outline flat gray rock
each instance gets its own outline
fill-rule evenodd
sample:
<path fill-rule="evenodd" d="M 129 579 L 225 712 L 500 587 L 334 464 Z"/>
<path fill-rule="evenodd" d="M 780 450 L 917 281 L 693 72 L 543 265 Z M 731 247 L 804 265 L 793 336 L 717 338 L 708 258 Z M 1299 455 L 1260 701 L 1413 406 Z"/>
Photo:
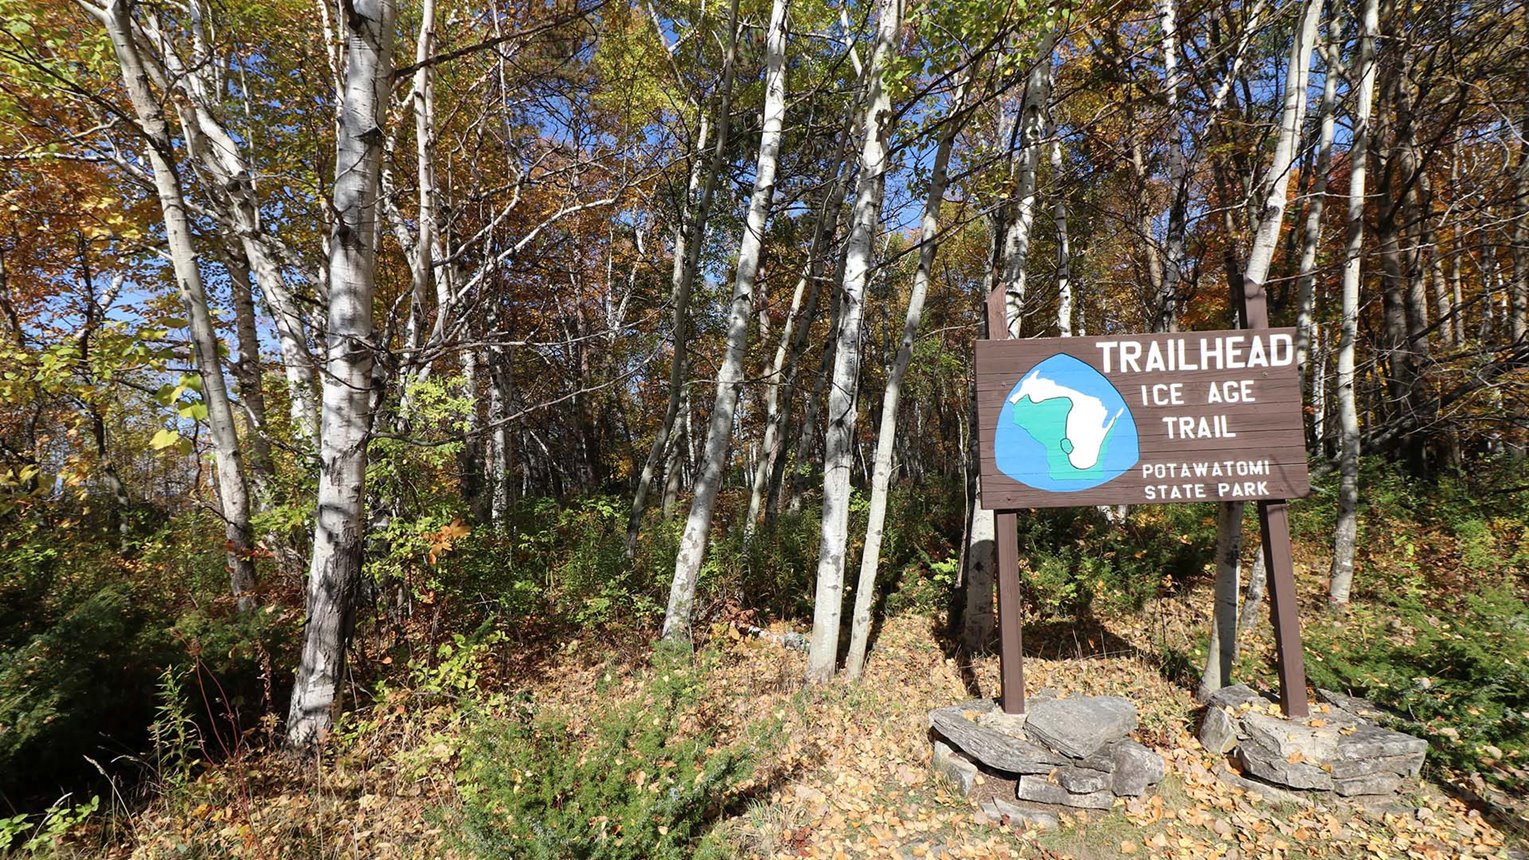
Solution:
<path fill-rule="evenodd" d="M 1378 722 L 1386 718 L 1386 714 L 1366 699 L 1319 688 L 1317 692 L 1317 697 L 1320 702 L 1330 705 L 1362 720 L 1373 722 Z"/>
<path fill-rule="evenodd" d="M 996 707 L 979 716 L 976 721 L 981 727 L 988 728 L 1016 739 L 1027 740 L 1024 730 L 1027 719 L 1027 714 L 1009 714 Z"/>
<path fill-rule="evenodd" d="M 1224 706 L 1213 706 L 1208 707 L 1202 720 L 1198 737 L 1203 747 L 1210 752 L 1217 754 L 1226 754 L 1237 746 L 1240 727 L 1238 721 L 1228 714 Z"/>
<path fill-rule="evenodd" d="M 1363 795 L 1388 795 L 1396 793 L 1402 786 L 1405 780 L 1400 775 L 1392 773 L 1381 773 L 1346 779 L 1334 779 L 1334 791 L 1341 796 L 1349 797 Z"/>
<path fill-rule="evenodd" d="M 1057 769 L 1056 776 L 1057 783 L 1072 794 L 1083 794 L 1111 790 L 1112 782 L 1111 774 L 1091 769 L 1074 766 L 1070 766 Z"/>
<path fill-rule="evenodd" d="M 976 765 L 944 743 L 934 741 L 931 768 L 937 774 L 944 777 L 956 785 L 964 796 L 969 796 L 975 787 L 978 770 Z"/>
<path fill-rule="evenodd" d="M 1330 764 L 1330 772 L 1335 779 L 1340 780 L 1386 773 L 1390 773 L 1409 778 L 1416 778 L 1420 773 L 1424 758 L 1423 754 L 1334 761 Z"/>
<path fill-rule="evenodd" d="M 1043 830 L 1055 830 L 1061 825 L 1057 814 L 1045 811 L 1028 809 L 999 798 L 991 798 L 982 804 L 983 811 L 993 820 L 1002 822 L 1006 820 L 1010 826 L 1020 828 L 1032 827 Z"/>
<path fill-rule="evenodd" d="M 1273 704 L 1273 702 L 1244 684 L 1239 684 L 1221 688 L 1209 696 L 1206 703 L 1212 707 L 1227 707 L 1235 709 L 1241 705 L 1250 702 L 1261 705 Z"/>
<path fill-rule="evenodd" d="M 1241 776 L 1224 764 L 1214 772 L 1222 781 L 1273 802 L 1309 807 L 1315 806 L 1309 795 L 1291 791 L 1257 780 Z"/>
<path fill-rule="evenodd" d="M 1136 708 L 1126 699 L 1110 696 L 1087 697 L 1076 696 L 1064 699 L 1043 700 L 1030 703 L 1026 731 L 1031 738 L 1074 759 L 1085 759 L 1113 741 L 1123 738 L 1137 727 Z"/>
<path fill-rule="evenodd" d="M 935 731 L 951 745 L 970 758 L 998 771 L 1020 774 L 1049 773 L 1052 768 L 1066 762 L 1063 757 L 1027 741 L 1011 737 L 993 729 L 984 727 L 965 716 L 969 710 L 962 705 L 930 711 L 930 722 Z"/>
<path fill-rule="evenodd" d="M 1340 760 L 1350 761 L 1358 759 L 1403 756 L 1423 756 L 1429 747 L 1427 741 L 1413 736 L 1367 724 L 1360 724 L 1354 733 L 1343 738 L 1336 755 Z"/>
<path fill-rule="evenodd" d="M 935 728 L 934 717 L 936 713 L 952 713 L 963 716 L 970 712 L 973 716 L 969 719 L 980 719 L 984 715 L 997 709 L 996 703 L 990 699 L 974 699 L 931 711 L 929 715 L 929 724 L 930 728 Z"/>
<path fill-rule="evenodd" d="M 1340 742 L 1345 738 L 1338 730 L 1343 726 L 1338 720 L 1327 721 L 1321 726 L 1313 726 L 1301 721 L 1284 719 L 1257 712 L 1251 712 L 1241 716 L 1242 733 L 1250 740 L 1256 740 L 1273 751 L 1278 758 L 1284 759 L 1296 754 L 1306 761 L 1319 764 L 1337 759 Z"/>
<path fill-rule="evenodd" d="M 1262 738 L 1250 734 L 1239 747 L 1238 755 L 1245 771 L 1264 780 L 1280 786 L 1299 789 L 1330 790 L 1334 787 L 1332 777 L 1318 766 L 1307 761 L 1291 762 L 1275 748 L 1266 744 Z"/>
<path fill-rule="evenodd" d="M 1018 799 L 1042 803 L 1072 807 L 1104 810 L 1112 807 L 1115 799 L 1113 793 L 1107 790 L 1088 793 L 1071 793 L 1060 785 L 1050 783 L 1043 777 L 1032 775 L 1021 776 L 1016 792 Z"/>
<path fill-rule="evenodd" d="M 1114 764 L 1112 791 L 1119 796 L 1139 796 L 1145 794 L 1149 787 L 1162 781 L 1165 775 L 1165 764 L 1162 757 L 1134 740 L 1127 739 L 1116 743 L 1110 748 L 1111 758 Z"/>

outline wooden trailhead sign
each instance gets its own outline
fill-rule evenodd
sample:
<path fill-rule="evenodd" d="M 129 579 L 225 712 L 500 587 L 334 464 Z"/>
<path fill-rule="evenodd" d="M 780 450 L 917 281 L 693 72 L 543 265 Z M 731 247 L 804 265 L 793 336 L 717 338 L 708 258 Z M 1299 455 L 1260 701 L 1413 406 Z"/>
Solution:
<path fill-rule="evenodd" d="M 1143 335 L 978 341 L 975 356 L 983 507 L 995 510 L 1062 506 L 1281 499 L 1306 496 L 1309 490 L 1300 383 L 1296 362 L 1294 328 Z"/>
<path fill-rule="evenodd" d="M 1310 492 L 1303 428 L 1304 412 L 1292 328 L 1270 328 L 1263 286 L 1249 281 L 1235 298 L 1247 328 L 1234 331 L 1008 340 L 1004 293 L 995 289 L 986 300 L 987 324 L 995 338 L 977 341 L 975 358 L 980 464 L 980 506 L 994 511 L 1002 708 L 1013 715 L 1025 711 L 1018 544 L 1016 511 L 1024 508 L 1126 504 L 1256 501 L 1275 637 L 1282 709 L 1289 718 L 1309 715 L 1286 500 Z"/>

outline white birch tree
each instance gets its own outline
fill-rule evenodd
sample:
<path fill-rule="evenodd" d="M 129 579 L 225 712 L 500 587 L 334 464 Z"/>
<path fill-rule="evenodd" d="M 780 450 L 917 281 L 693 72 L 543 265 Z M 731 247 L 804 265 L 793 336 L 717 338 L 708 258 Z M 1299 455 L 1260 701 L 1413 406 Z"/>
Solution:
<path fill-rule="evenodd" d="M 81 7 L 102 23 L 115 52 L 138 131 L 142 136 L 162 217 L 176 287 L 188 315 L 193 354 L 202 387 L 201 393 L 216 456 L 217 487 L 226 537 L 231 590 L 241 611 L 254 607 L 255 572 L 250 522 L 251 504 L 236 424 L 223 373 L 215 322 L 203 283 L 180 175 L 177 171 L 170 127 L 151 81 L 151 73 L 138 39 L 129 0 L 112 0 L 102 7 L 80 0 Z"/>
<path fill-rule="evenodd" d="M 939 217 L 946 189 L 951 151 L 964 114 L 966 82 L 964 76 L 952 98 L 952 107 L 945 117 L 931 168 L 928 190 L 920 221 L 920 246 L 918 262 L 910 292 L 899 348 L 887 376 L 875 451 L 867 529 L 856 588 L 846 672 L 850 680 L 857 680 L 863 671 L 867 652 L 889 493 L 893 470 L 893 455 L 902 382 L 912 358 L 914 343 L 921 321 L 938 245 Z"/>
<path fill-rule="evenodd" d="M 1379 28 L 1378 0 L 1364 0 L 1359 43 L 1358 84 L 1351 142 L 1349 147 L 1350 173 L 1336 377 L 1339 425 L 1339 491 L 1329 589 L 1330 605 L 1341 608 L 1348 604 L 1352 580 L 1357 524 L 1360 433 L 1356 395 L 1356 345 L 1358 330 L 1368 152 L 1371 134 L 1371 116 L 1377 71 L 1376 44 Z"/>
<path fill-rule="evenodd" d="M 760 144 L 756 164 L 754 186 L 740 243 L 729 313 L 725 351 L 717 375 L 715 399 L 709 421 L 702 462 L 677 558 L 662 634 L 665 639 L 688 641 L 698 574 L 704 558 L 716 500 L 728 457 L 738 396 L 743 379 L 743 362 L 753 310 L 755 282 L 760 262 L 760 254 L 772 200 L 786 112 L 785 52 L 787 0 L 773 0 L 766 40 L 765 100 Z"/>
<path fill-rule="evenodd" d="M 1311 57 L 1317 36 L 1323 0 L 1305 0 L 1289 51 L 1280 121 L 1269 173 L 1269 181 L 1256 224 L 1252 245 L 1242 271 L 1246 292 L 1263 289 L 1283 225 L 1290 179 L 1295 170 L 1306 107 Z M 1227 683 L 1235 660 L 1238 616 L 1236 599 L 1242 538 L 1242 502 L 1223 503 L 1218 519 L 1216 591 L 1217 597 L 1212 633 L 1199 692 L 1206 696 Z"/>
<path fill-rule="evenodd" d="M 842 602 L 856 414 L 856 398 L 861 356 L 860 345 L 865 289 L 871 267 L 874 239 L 879 226 L 881 197 L 888 164 L 888 137 L 891 119 L 889 68 L 894 58 L 902 14 L 902 0 L 880 0 L 875 48 L 867 72 L 869 79 L 862 123 L 862 145 L 843 276 L 840 291 L 840 315 L 827 407 L 824 459 L 823 509 L 813 619 L 806 674 L 809 684 L 831 681 L 836 665 Z"/>
<path fill-rule="evenodd" d="M 287 743 L 294 748 L 307 748 L 320 741 L 330 728 L 338 701 L 346 651 L 354 622 L 356 595 L 361 578 L 365 528 L 365 478 L 373 394 L 373 300 L 380 212 L 378 202 L 385 119 L 393 65 L 392 50 L 396 9 L 393 0 L 353 0 L 348 13 L 340 18 L 345 45 L 343 88 L 339 95 L 335 169 L 332 197 L 334 220 L 328 247 L 327 351 L 322 389 L 317 510 L 306 597 L 307 614 L 302 651 L 287 721 Z"/>

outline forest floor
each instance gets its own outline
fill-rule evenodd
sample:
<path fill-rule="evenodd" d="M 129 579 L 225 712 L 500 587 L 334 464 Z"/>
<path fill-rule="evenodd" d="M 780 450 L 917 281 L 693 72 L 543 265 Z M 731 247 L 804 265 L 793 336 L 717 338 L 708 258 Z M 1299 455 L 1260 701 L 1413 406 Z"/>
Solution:
<path fill-rule="evenodd" d="M 724 707 L 723 735 L 750 720 L 772 715 L 783 722 L 783 740 L 762 759 L 746 797 L 717 826 L 741 857 L 989 857 L 1360 858 L 1523 857 L 1529 821 L 1476 808 L 1451 787 L 1429 779 L 1385 812 L 1336 801 L 1310 808 L 1272 803 L 1222 783 L 1212 772 L 1221 764 L 1192 736 L 1198 708 L 1184 682 L 1184 660 L 1209 622 L 1210 588 L 1203 584 L 1150 603 L 1138 614 L 1079 623 L 1033 624 L 1025 632 L 1027 682 L 1066 694 L 1115 694 L 1130 697 L 1141 713 L 1137 738 L 1165 756 L 1169 774 L 1155 795 L 1091 815 L 1065 816 L 1057 831 L 1014 830 L 986 821 L 973 804 L 928 770 L 927 711 L 997 690 L 997 659 L 986 656 L 964 666 L 948 655 L 934 619 L 920 614 L 893 618 L 879 631 L 863 683 L 803 689 L 804 656 L 769 641 L 716 629 L 721 658 L 707 675 L 705 698 Z M 397 689 L 347 719 L 320 765 L 259 753 L 235 756 L 133 816 L 114 857 L 367 858 L 456 858 L 457 758 L 463 739 L 463 710 L 450 696 Z M 508 650 L 514 659 L 485 674 L 480 684 L 522 691 L 540 707 L 587 715 L 599 710 L 595 703 L 638 693 L 648 652 L 641 642 L 618 648 L 586 638 Z M 1266 621 L 1245 640 L 1246 662 L 1268 666 L 1271 638 Z M 1306 594 L 1308 611 L 1319 611 L 1321 594 Z"/>

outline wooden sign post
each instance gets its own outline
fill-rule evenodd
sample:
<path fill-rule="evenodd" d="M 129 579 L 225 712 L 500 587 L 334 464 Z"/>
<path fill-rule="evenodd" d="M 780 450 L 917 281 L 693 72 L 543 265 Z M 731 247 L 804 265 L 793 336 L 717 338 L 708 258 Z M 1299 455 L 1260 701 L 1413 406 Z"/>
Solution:
<path fill-rule="evenodd" d="M 1003 708 L 1010 713 L 1024 712 L 1016 511 L 1023 508 L 1155 503 L 1258 501 L 1278 652 L 1282 707 L 1289 716 L 1306 716 L 1305 684 L 1285 500 L 1309 493 L 1300 379 L 1295 358 L 1295 329 L 1253 329 L 1145 335 L 1007 340 L 1001 293 L 987 302 L 988 328 L 998 337 L 978 342 L 975 365 L 980 442 L 981 507 L 996 511 L 1000 649 Z"/>

